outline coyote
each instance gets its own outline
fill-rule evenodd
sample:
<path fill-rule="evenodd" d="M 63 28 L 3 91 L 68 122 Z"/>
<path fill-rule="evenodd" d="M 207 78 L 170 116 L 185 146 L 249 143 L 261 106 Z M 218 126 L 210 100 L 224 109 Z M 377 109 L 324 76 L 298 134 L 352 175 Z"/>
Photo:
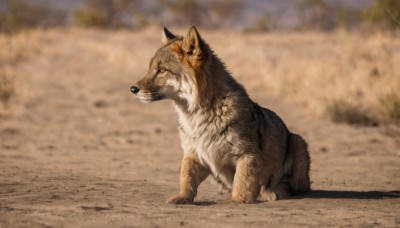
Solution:
<path fill-rule="evenodd" d="M 225 189 L 231 191 L 232 202 L 243 203 L 252 203 L 258 200 L 268 201 L 286 198 L 292 194 L 301 194 L 310 190 L 310 182 L 309 173 L 310 161 L 306 143 L 301 136 L 290 132 L 280 117 L 270 110 L 262 107 L 251 100 L 243 87 L 232 77 L 223 64 L 193 26 L 185 37 L 174 35 L 164 27 L 162 35 L 163 46 L 158 49 L 151 61 L 146 75 L 129 89 L 142 102 L 147 103 L 164 99 L 172 100 L 179 117 L 179 130 L 182 148 L 184 152 L 180 171 L 180 193 L 166 200 L 169 204 L 191 204 L 196 196 L 198 186 L 210 175 Z"/>

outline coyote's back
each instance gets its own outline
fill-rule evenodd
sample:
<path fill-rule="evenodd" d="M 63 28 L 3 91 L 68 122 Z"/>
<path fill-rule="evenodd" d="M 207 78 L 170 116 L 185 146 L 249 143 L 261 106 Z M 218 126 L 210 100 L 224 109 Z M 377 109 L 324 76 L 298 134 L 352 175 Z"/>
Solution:
<path fill-rule="evenodd" d="M 176 36 L 164 28 L 163 35 L 164 45 L 158 50 L 152 59 L 146 76 L 131 87 L 131 91 L 143 102 L 150 102 L 163 99 L 172 99 L 179 117 L 179 129 L 184 155 L 182 161 L 180 180 L 180 193 L 171 198 L 166 202 L 173 203 L 192 203 L 196 194 L 199 184 L 210 175 L 224 188 L 232 192 L 232 200 L 236 202 L 254 202 L 257 198 L 261 200 L 274 200 L 287 197 L 292 194 L 300 194 L 310 190 L 310 183 L 309 172 L 310 160 L 306 142 L 298 135 L 290 132 L 282 120 L 273 112 L 256 104 L 250 99 L 245 90 L 229 73 L 222 62 L 213 52 L 209 46 L 200 36 L 196 28 L 192 27 L 186 37 Z"/>

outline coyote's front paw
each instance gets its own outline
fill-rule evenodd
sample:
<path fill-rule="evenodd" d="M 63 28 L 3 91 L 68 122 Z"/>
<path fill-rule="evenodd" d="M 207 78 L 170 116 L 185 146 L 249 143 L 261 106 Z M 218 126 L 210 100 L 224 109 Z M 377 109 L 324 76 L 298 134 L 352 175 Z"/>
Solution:
<path fill-rule="evenodd" d="M 192 204 L 193 202 L 193 197 L 181 195 L 182 194 L 177 194 L 179 195 L 176 195 L 168 199 L 166 203 L 169 204 Z"/>
<path fill-rule="evenodd" d="M 260 200 L 263 201 L 274 201 L 278 200 L 278 195 L 274 192 L 267 189 L 267 190 L 262 191 L 260 195 Z"/>

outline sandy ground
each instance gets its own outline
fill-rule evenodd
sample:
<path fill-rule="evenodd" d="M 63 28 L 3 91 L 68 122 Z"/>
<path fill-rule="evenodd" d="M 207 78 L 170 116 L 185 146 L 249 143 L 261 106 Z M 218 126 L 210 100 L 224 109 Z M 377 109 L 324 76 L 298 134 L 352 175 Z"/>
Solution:
<path fill-rule="evenodd" d="M 209 33 L 205 36 L 239 81 L 244 84 L 252 98 L 260 104 L 277 112 L 295 132 L 302 134 L 309 141 L 312 164 L 311 171 L 313 192 L 292 199 L 247 205 L 234 204 L 229 201 L 230 195 L 218 195 L 216 186 L 208 180 L 201 185 L 194 205 L 175 206 L 165 204 L 166 198 L 178 192 L 179 167 L 182 154 L 177 130 L 177 119 L 169 100 L 143 105 L 130 94 L 129 87 L 145 73 L 148 61 L 160 43 L 160 31 L 105 33 L 90 31 L 68 30 L 64 31 L 49 31 L 41 36 L 34 52 L 17 66 L 17 93 L 11 113 L 0 117 L 0 227 L 242 227 L 272 227 L 285 226 L 337 227 L 352 226 L 375 227 L 400 227 L 400 130 L 397 126 L 357 127 L 345 125 L 337 125 L 324 118 L 310 115 L 300 105 L 281 98 L 268 95 L 258 77 L 250 73 L 250 69 L 259 68 L 252 59 L 238 57 L 234 51 L 222 45 L 220 40 L 223 33 Z M 244 45 L 243 36 L 225 44 Z M 260 44 L 256 42 L 248 43 L 256 51 Z"/>

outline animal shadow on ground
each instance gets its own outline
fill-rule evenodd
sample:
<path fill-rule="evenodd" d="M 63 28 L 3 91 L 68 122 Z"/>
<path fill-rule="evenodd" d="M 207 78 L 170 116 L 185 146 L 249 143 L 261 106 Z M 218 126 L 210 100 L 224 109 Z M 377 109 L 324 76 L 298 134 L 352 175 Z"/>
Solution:
<path fill-rule="evenodd" d="M 288 198 L 288 200 L 293 199 L 387 199 L 400 198 L 400 191 L 397 190 L 393 191 L 384 192 L 380 191 L 348 191 L 326 190 L 311 190 L 310 192 L 300 195 L 292 196 Z M 211 206 L 217 204 L 229 204 L 233 203 L 229 200 L 223 200 L 218 202 L 210 201 L 201 201 L 193 202 L 193 205 L 198 206 Z M 257 201 L 255 203 L 257 204 L 262 203 L 266 203 L 262 201 Z"/>
<path fill-rule="evenodd" d="M 312 199 L 375 199 L 396 198 L 400 198 L 400 191 L 397 190 L 393 191 L 384 192 L 380 191 L 344 191 L 324 190 L 312 190 L 311 192 L 301 195 L 293 197 L 293 198 L 302 199 L 307 199 L 305 198 Z"/>
<path fill-rule="evenodd" d="M 216 202 L 210 201 L 201 201 L 197 202 L 193 202 L 193 205 L 198 206 L 211 206 L 217 204 Z"/>

